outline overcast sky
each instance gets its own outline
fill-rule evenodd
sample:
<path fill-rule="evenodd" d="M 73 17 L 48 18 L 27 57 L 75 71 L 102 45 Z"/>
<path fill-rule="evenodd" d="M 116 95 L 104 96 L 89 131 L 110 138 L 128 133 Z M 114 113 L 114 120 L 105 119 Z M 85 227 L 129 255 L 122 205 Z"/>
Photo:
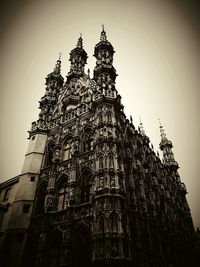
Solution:
<path fill-rule="evenodd" d="M 1 129 L 0 134 L 1 161 L 0 172 L 0 182 L 20 174 L 28 143 L 27 132 L 30 128 L 31 122 L 38 119 L 38 102 L 45 92 L 45 76 L 53 70 L 59 52 L 62 52 L 62 76 L 66 76 L 69 69 L 69 52 L 75 47 L 80 31 L 83 37 L 84 47 L 89 56 L 87 67 L 92 74 L 95 63 L 93 55 L 95 45 L 99 40 L 102 24 L 104 24 L 108 39 L 112 44 L 116 52 L 114 56 L 114 65 L 119 75 L 116 80 L 116 88 L 121 95 L 127 117 L 133 116 L 134 125 L 138 127 L 140 115 L 146 132 L 157 151 L 160 140 L 158 118 L 160 118 L 168 137 L 172 141 L 174 146 L 173 150 L 180 167 L 179 171 L 182 180 L 186 185 L 188 192 L 187 198 L 190 206 L 195 226 L 200 226 L 199 198 L 200 186 L 200 179 L 199 172 L 200 160 L 199 153 L 200 149 L 199 138 L 200 90 L 200 25 L 198 7 L 192 1 L 148 0 L 106 0 L 99 1 L 91 0 L 84 1 L 74 0 L 61 0 L 9 1 L 1 1 L 0 36 L 0 87 L 1 91 L 0 114 Z"/>

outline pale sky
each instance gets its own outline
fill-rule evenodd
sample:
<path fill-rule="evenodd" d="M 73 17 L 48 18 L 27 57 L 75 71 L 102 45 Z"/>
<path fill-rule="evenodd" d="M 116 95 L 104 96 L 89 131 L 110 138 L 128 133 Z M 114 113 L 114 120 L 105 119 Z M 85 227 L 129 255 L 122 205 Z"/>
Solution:
<path fill-rule="evenodd" d="M 187 198 L 190 206 L 195 226 L 200 226 L 200 213 L 199 204 L 200 180 L 199 173 L 200 159 L 199 155 L 200 147 L 199 143 L 200 85 L 200 22 L 192 2 L 163 0 L 104 0 L 100 1 L 90 0 L 84 1 L 52 0 L 18 1 L 1 1 L 2 16 L 0 26 L 0 87 L 1 91 L 0 114 L 1 131 L 0 142 L 1 151 L 0 182 L 20 174 L 28 143 L 27 137 L 32 121 L 37 120 L 39 112 L 38 102 L 44 94 L 45 88 L 45 78 L 53 69 L 60 51 L 62 54 L 62 74 L 65 79 L 69 69 L 69 53 L 76 45 L 80 32 L 83 36 L 84 48 L 88 54 L 88 63 L 85 69 L 89 68 L 92 76 L 95 60 L 93 56 L 95 43 L 99 42 L 102 23 L 104 24 L 108 39 L 114 47 L 115 51 L 113 64 L 117 71 L 116 88 L 121 95 L 127 118 L 132 114 L 135 127 L 138 127 L 140 115 L 146 132 L 157 151 L 160 140 L 158 118 L 160 118 L 168 137 L 173 143 L 175 157 L 180 167 L 179 172 L 182 180 L 186 185 L 188 192 Z"/>

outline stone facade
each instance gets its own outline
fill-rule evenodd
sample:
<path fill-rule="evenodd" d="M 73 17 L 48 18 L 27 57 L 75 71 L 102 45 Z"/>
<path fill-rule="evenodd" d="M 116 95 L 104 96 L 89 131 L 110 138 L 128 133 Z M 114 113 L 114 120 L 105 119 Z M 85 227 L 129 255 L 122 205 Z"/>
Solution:
<path fill-rule="evenodd" d="M 137 131 L 133 124 L 131 117 L 129 121 L 124 114 L 120 96 L 115 87 L 116 71 L 113 65 L 114 50 L 103 29 L 101 33 L 100 42 L 95 46 L 94 53 L 96 60 L 93 78 L 90 78 L 90 71 L 86 75 L 84 69 L 87 59 L 87 54 L 83 48 L 82 37 L 79 38 L 76 48 L 71 51 L 70 56 L 71 67 L 65 83 L 61 73 L 61 59 L 57 61 L 54 71 L 46 77 L 46 91 L 40 102 L 40 108 L 39 119 L 32 123 L 32 127 L 29 133 L 29 146 L 12 209 L 13 217 L 12 224 L 12 230 L 15 234 L 21 230 L 24 234 L 24 239 L 20 244 L 23 255 L 17 260 L 16 252 L 8 251 L 13 256 L 9 264 L 6 259 L 4 263 L 10 266 L 65 267 L 94 266 L 100 267 L 107 266 L 149 266 L 191 266 L 194 246 L 194 237 L 195 233 L 189 208 L 187 202 L 185 185 L 181 182 L 178 172 L 178 165 L 174 158 L 171 141 L 167 138 L 162 125 L 160 125 L 161 139 L 160 148 L 163 153 L 163 160 L 154 152 L 141 122 Z M 25 213 L 19 209 L 29 206 L 29 210 Z"/>

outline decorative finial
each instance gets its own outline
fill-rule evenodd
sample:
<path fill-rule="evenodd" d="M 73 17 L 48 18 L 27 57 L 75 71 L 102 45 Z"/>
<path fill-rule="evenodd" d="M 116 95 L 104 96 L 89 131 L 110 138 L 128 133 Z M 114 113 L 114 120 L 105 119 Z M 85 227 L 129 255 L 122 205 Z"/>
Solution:
<path fill-rule="evenodd" d="M 139 126 L 139 130 L 142 136 L 146 135 L 145 134 L 145 132 L 142 121 L 141 122 L 141 117 L 139 116 L 140 123 Z"/>
<path fill-rule="evenodd" d="M 61 57 L 62 53 L 61 51 L 59 54 L 59 59 L 61 62 Z"/>
<path fill-rule="evenodd" d="M 162 125 L 160 119 L 158 119 L 159 123 L 160 127 L 159 125 L 160 128 L 161 140 L 167 140 L 166 134 Z"/>
<path fill-rule="evenodd" d="M 56 63 L 55 65 L 54 72 L 54 73 L 59 74 L 61 73 L 61 51 L 59 54 L 59 58 Z"/>
<path fill-rule="evenodd" d="M 102 42 L 106 42 L 107 40 L 107 38 L 106 33 L 104 29 L 104 25 L 102 25 L 102 30 L 100 39 Z"/>
<path fill-rule="evenodd" d="M 83 48 L 83 44 L 82 33 L 80 33 L 80 37 L 78 38 L 77 47 L 79 48 Z"/>

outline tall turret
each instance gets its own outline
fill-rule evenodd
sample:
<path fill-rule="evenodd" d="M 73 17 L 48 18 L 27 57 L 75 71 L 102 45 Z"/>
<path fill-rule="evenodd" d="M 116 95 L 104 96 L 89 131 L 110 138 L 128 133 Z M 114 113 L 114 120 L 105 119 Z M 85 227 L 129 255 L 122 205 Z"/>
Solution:
<path fill-rule="evenodd" d="M 46 89 L 44 98 L 51 95 L 57 98 L 58 95 L 63 84 L 64 80 L 64 79 L 61 74 L 61 54 L 60 52 L 59 58 L 56 63 L 54 69 L 51 73 L 47 75 L 46 80 Z"/>
<path fill-rule="evenodd" d="M 83 48 L 83 40 L 81 35 L 78 40 L 76 48 L 73 49 L 70 53 L 70 57 L 69 61 L 71 62 L 70 70 L 68 73 L 67 78 L 67 82 L 73 78 L 79 78 L 83 76 L 84 74 L 84 69 L 85 65 L 87 62 L 87 54 Z"/>
<path fill-rule="evenodd" d="M 114 51 L 113 47 L 110 42 L 107 41 L 107 38 L 106 33 L 104 29 L 104 27 L 102 27 L 102 30 L 100 38 L 100 42 L 96 44 L 94 52 L 94 56 L 96 57 L 96 65 L 94 71 L 94 79 L 98 84 L 101 80 L 106 81 L 110 80 L 114 83 L 115 83 L 116 75 L 117 77 L 116 71 L 112 64 L 113 62 L 113 56 L 115 51 Z"/>
<path fill-rule="evenodd" d="M 113 66 L 113 56 L 115 51 L 114 51 L 113 47 L 110 42 L 107 41 L 106 31 L 105 33 L 104 27 L 102 27 L 101 35 L 100 38 L 100 42 L 95 45 L 94 54 L 96 58 L 96 65 L 94 69 L 94 79 L 97 84 L 97 90 L 98 94 L 103 95 L 107 97 L 116 98 L 117 96 L 117 92 L 115 88 L 115 80 L 117 75 L 116 72 L 115 68 Z M 118 94 L 118 102 L 120 103 L 121 98 Z"/>
<path fill-rule="evenodd" d="M 46 87 L 45 94 L 41 99 L 39 102 L 40 104 L 39 108 L 41 109 L 40 113 L 39 114 L 39 119 L 38 121 L 39 125 L 46 125 L 47 123 L 50 119 L 57 102 L 59 94 L 61 90 L 64 80 L 64 79 L 61 74 L 61 60 L 59 55 L 59 58 L 56 63 L 53 72 L 47 75 L 46 80 Z"/>
<path fill-rule="evenodd" d="M 172 166 L 178 169 L 178 164 L 175 160 L 174 155 L 172 149 L 173 146 L 171 141 L 169 140 L 168 139 L 164 130 L 163 126 L 160 123 L 160 127 L 161 141 L 159 146 L 163 153 L 163 163 L 167 166 Z"/>

